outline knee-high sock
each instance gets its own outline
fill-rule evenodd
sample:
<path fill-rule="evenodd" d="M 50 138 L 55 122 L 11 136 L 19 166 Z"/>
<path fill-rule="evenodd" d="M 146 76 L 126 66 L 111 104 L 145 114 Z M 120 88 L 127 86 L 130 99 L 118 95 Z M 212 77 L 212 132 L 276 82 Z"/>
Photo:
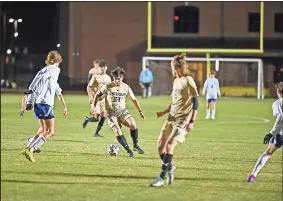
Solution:
<path fill-rule="evenodd" d="M 116 136 L 117 140 L 124 148 L 127 152 L 131 150 L 130 149 L 126 140 L 124 136 L 125 135 L 119 135 L 121 136 Z"/>
<path fill-rule="evenodd" d="M 172 163 L 173 155 L 171 154 L 166 154 L 164 157 L 163 163 L 162 166 L 162 171 L 160 175 L 161 178 L 164 179 L 166 174 L 167 174 L 168 171 L 170 167 L 171 161 Z"/>
<path fill-rule="evenodd" d="M 253 175 L 256 177 L 259 172 L 264 166 L 266 162 L 267 162 L 270 157 L 267 153 L 264 152 L 258 159 L 256 163 L 252 172 L 252 176 Z"/>
<path fill-rule="evenodd" d="M 137 146 L 138 142 L 138 129 L 134 129 L 136 130 L 130 130 L 131 138 L 132 136 L 133 145 L 136 146 Z"/>

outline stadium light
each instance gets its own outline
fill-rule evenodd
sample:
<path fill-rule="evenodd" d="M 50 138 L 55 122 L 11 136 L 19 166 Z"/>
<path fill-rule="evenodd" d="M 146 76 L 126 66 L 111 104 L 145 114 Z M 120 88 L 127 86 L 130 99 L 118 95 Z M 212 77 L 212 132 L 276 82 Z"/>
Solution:
<path fill-rule="evenodd" d="M 20 23 L 22 22 L 22 19 L 20 19 L 16 20 Z"/>
<path fill-rule="evenodd" d="M 61 45 L 59 44 L 57 44 L 57 48 L 60 48 Z"/>
<path fill-rule="evenodd" d="M 18 32 L 15 32 L 14 35 L 14 37 L 17 37 L 19 35 Z"/>
<path fill-rule="evenodd" d="M 13 23 L 14 21 L 13 17 L 12 19 L 11 17 L 9 20 L 9 23 Z"/>
<path fill-rule="evenodd" d="M 8 55 L 11 54 L 12 50 L 11 52 L 11 49 L 8 49 L 7 52 Z"/>

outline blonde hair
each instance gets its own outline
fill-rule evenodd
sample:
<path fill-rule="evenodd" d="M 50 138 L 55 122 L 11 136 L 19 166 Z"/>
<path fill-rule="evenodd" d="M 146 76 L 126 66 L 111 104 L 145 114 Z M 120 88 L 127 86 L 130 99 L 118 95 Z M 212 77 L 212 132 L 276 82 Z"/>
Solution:
<path fill-rule="evenodd" d="M 98 65 L 100 63 L 100 59 L 97 59 L 93 61 L 93 63 Z"/>
<path fill-rule="evenodd" d="M 189 67 L 186 61 L 186 55 L 187 54 L 183 53 L 179 55 L 176 55 L 173 59 L 172 64 L 173 62 L 174 67 L 181 68 L 183 69 L 183 74 L 187 76 L 188 75 L 190 75 L 190 72 Z"/>
<path fill-rule="evenodd" d="M 62 58 L 58 51 L 50 51 L 48 54 L 47 59 L 46 57 L 45 64 L 48 65 L 52 65 L 57 63 L 61 63 L 62 62 Z"/>

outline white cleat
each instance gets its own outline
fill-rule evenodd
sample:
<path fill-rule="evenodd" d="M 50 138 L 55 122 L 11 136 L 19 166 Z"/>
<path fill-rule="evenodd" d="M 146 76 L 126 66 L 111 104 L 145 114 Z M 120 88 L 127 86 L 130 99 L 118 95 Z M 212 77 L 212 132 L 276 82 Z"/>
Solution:
<path fill-rule="evenodd" d="M 157 177 L 157 178 L 151 185 L 150 183 L 150 187 L 160 187 L 164 186 L 164 182 L 165 183 L 163 179 L 161 177 Z"/>
<path fill-rule="evenodd" d="M 207 115 L 205 119 L 209 119 L 211 117 L 208 116 Z"/>
<path fill-rule="evenodd" d="M 169 172 L 168 170 L 167 184 L 172 184 L 174 180 L 174 174 L 176 170 L 176 166 L 173 165 L 171 170 Z"/>
<path fill-rule="evenodd" d="M 212 116 L 211 119 L 214 120 L 216 118 Z"/>

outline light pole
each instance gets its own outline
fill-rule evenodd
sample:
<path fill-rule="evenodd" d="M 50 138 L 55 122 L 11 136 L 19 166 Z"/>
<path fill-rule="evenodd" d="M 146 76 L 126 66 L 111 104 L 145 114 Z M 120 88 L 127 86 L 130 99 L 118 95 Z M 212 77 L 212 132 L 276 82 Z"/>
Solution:
<path fill-rule="evenodd" d="M 18 26 L 18 23 L 20 23 L 24 20 L 20 19 L 16 19 L 10 18 L 9 21 L 9 23 L 13 23 L 14 27 L 14 36 L 15 38 L 18 37 L 19 34 L 17 30 Z"/>

